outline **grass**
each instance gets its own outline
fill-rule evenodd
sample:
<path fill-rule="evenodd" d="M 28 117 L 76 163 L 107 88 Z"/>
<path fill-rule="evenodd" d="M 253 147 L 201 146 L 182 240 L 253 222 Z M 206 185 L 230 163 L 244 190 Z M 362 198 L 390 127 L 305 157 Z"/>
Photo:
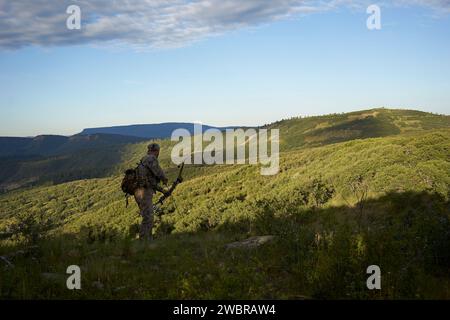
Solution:
<path fill-rule="evenodd" d="M 215 231 L 163 235 L 150 245 L 119 235 L 110 230 L 106 237 L 88 237 L 85 233 L 65 234 L 40 240 L 37 247 L 30 250 L 25 249 L 29 244 L 1 249 L 8 251 L 23 249 L 25 254 L 14 259 L 14 269 L 1 269 L 0 297 L 11 299 L 189 299 L 374 299 L 450 299 L 449 264 L 450 241 L 448 201 L 435 194 L 410 192 L 402 194 L 393 193 L 370 201 L 362 218 L 356 209 L 343 206 L 313 210 L 292 208 L 291 214 L 278 216 L 278 205 L 267 206 L 253 220 L 224 225 Z M 271 234 L 276 237 L 274 241 L 256 249 L 226 249 L 226 244 L 254 235 Z M 383 271 L 383 291 L 370 292 L 365 286 L 367 266 L 378 264 Z M 65 288 L 66 268 L 74 263 L 82 269 L 82 291 L 70 291 Z M 43 274 L 52 274 L 51 279 L 45 278 Z"/>

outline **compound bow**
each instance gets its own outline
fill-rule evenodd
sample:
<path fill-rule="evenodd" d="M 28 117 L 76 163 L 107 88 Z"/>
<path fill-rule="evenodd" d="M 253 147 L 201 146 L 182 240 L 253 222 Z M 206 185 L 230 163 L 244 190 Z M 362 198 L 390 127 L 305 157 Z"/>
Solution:
<path fill-rule="evenodd" d="M 160 215 L 162 212 L 162 206 L 166 200 L 170 197 L 178 185 L 183 182 L 182 174 L 184 169 L 185 161 L 183 161 L 183 162 L 179 167 L 180 169 L 177 177 L 170 187 L 159 199 L 153 206 L 153 209 L 154 213 Z"/>

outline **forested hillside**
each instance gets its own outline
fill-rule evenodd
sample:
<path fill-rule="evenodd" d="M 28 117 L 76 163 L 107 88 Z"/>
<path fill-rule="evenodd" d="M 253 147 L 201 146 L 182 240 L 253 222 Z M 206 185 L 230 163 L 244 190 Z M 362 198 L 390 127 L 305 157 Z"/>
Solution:
<path fill-rule="evenodd" d="M 92 149 L 110 146 L 133 143 L 139 142 L 145 140 L 141 138 L 110 134 L 93 134 L 91 135 L 78 135 L 70 136 L 42 135 L 32 138 L 0 137 L 0 158 L 7 157 L 34 156 L 54 156 L 63 154 L 74 153 L 86 149 Z"/>
<path fill-rule="evenodd" d="M 433 114 L 414 110 L 400 110 L 380 108 L 349 113 L 335 114 L 314 117 L 298 118 L 276 122 L 267 126 L 269 128 L 279 128 L 282 134 L 282 148 L 287 149 L 310 146 L 319 146 L 339 142 L 360 139 L 389 136 L 409 132 L 443 128 L 450 128 L 450 116 Z"/>
<path fill-rule="evenodd" d="M 9 157 L 0 157 L 0 192 L 30 186 L 55 184 L 82 179 L 111 177 L 136 164 L 145 152 L 145 146 L 150 142 L 146 139 L 116 135 L 95 133 L 87 136 L 59 137 L 43 136 L 28 140 L 26 149 L 19 143 L 14 149 L 8 148 L 7 139 L 15 139 L 22 143 L 22 138 L 5 138 L 4 143 L 0 142 L 0 147 L 3 155 L 9 154 Z M 317 117 L 297 118 L 277 122 L 265 127 L 280 129 L 281 145 L 281 150 L 284 151 L 308 147 L 315 147 L 352 140 L 395 135 L 410 132 L 419 132 L 433 129 L 450 128 L 450 116 L 436 115 L 424 112 L 404 110 L 374 109 L 344 114 L 337 114 Z M 130 126 L 132 130 L 147 130 L 149 126 Z M 175 144 L 165 139 L 162 143 L 165 149 Z M 20 156 L 11 154 L 12 149 L 21 151 Z M 121 132 L 129 127 L 113 127 Z M 169 165 L 169 156 L 164 161 Z M 176 124 L 171 124 L 170 128 L 174 128 Z M 188 124 L 180 124 L 184 128 Z M 212 128 L 206 125 L 204 129 Z M 109 128 L 105 128 L 108 133 Z"/>
<path fill-rule="evenodd" d="M 450 298 L 450 214 L 449 210 L 450 170 L 450 129 L 430 129 L 434 126 L 445 126 L 447 117 L 427 116 L 420 126 L 410 130 L 410 124 L 397 127 L 400 132 L 388 137 L 361 139 L 337 143 L 325 140 L 317 147 L 289 146 L 281 155 L 281 172 L 275 176 L 265 177 L 260 175 L 258 166 L 241 165 L 227 166 L 186 166 L 186 179 L 165 206 L 165 215 L 156 220 L 155 241 L 149 248 L 134 240 L 140 218 L 134 203 L 127 208 L 119 187 L 121 176 L 116 174 L 107 178 L 76 181 L 59 185 L 14 191 L 0 197 L 0 226 L 5 240 L 1 241 L 0 254 L 6 257 L 21 249 L 26 254 L 12 257 L 13 268 L 0 268 L 0 296 L 28 298 L 94 297 L 105 298 L 345 298 Z M 75 293 L 65 290 L 58 280 L 70 264 L 81 265 L 85 275 L 84 282 L 85 290 Z M 372 264 L 380 265 L 384 275 L 382 292 L 372 293 L 365 289 L 365 269 Z M 121 150 L 121 169 L 130 166 L 145 152 L 146 143 L 127 146 Z M 271 235 L 269 243 L 256 248 L 230 247 L 230 243 L 251 237 Z M 161 161 L 169 170 L 172 181 L 177 173 L 177 168 L 169 163 L 169 142 L 164 140 Z M 289 120 L 280 124 L 282 137 L 289 137 L 287 123 L 301 120 Z M 352 121 L 347 114 L 343 121 Z"/>
<path fill-rule="evenodd" d="M 114 172 L 115 166 L 122 163 L 121 152 L 125 147 L 146 140 L 141 138 L 104 134 L 82 136 L 78 135 L 69 137 L 59 136 L 40 136 L 33 138 L 12 138 L 0 137 L 0 192 L 8 191 L 22 187 L 45 184 L 54 184 L 81 179 L 110 176 Z"/>

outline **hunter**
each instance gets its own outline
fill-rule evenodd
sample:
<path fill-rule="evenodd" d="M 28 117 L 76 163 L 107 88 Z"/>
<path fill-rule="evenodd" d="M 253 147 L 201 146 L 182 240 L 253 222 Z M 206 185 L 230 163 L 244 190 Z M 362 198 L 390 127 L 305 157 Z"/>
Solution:
<path fill-rule="evenodd" d="M 142 159 L 137 169 L 137 173 L 138 187 L 134 194 L 135 200 L 139 207 L 142 218 L 142 222 L 139 235 L 141 240 L 152 240 L 153 214 L 153 195 L 158 191 L 164 194 L 167 194 L 159 185 L 160 181 L 167 186 L 168 180 L 158 161 L 160 150 L 160 146 L 154 142 L 148 146 L 148 154 L 144 157 Z"/>

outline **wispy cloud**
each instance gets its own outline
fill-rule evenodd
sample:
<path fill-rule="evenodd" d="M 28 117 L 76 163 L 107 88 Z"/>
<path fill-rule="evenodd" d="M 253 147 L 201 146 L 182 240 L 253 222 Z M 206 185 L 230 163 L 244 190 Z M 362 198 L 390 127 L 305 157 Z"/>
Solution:
<path fill-rule="evenodd" d="M 31 45 L 48 46 L 59 46 L 79 44 L 110 45 L 129 45 L 140 49 L 180 47 L 199 40 L 231 31 L 260 25 L 300 15 L 346 7 L 361 6 L 369 2 L 362 0 L 204 0 L 64 0 L 59 1 L 49 0 L 0 0 L 0 48 L 15 49 Z M 420 5 L 446 13 L 450 13 L 450 0 L 395 0 L 388 3 L 403 6 Z M 67 30 L 66 25 L 66 8 L 73 4 L 80 6 L 82 13 L 82 30 Z"/>

